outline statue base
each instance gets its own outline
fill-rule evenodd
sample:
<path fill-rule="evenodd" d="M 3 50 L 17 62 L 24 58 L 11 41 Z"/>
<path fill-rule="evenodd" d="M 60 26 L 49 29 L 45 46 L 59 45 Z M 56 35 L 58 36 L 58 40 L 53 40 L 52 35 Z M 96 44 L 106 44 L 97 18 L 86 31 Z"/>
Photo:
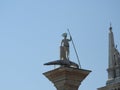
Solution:
<path fill-rule="evenodd" d="M 91 71 L 90 70 L 80 69 L 68 67 L 60 67 L 58 68 L 53 70 L 43 73 L 54 85 L 57 89 L 58 90 L 78 90 L 79 86 L 81 83 Z"/>

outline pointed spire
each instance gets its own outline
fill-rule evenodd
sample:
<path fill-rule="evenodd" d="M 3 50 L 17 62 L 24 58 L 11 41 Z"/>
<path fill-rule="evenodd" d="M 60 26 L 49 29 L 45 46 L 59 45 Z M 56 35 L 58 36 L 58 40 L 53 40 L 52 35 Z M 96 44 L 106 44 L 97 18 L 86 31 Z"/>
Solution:
<path fill-rule="evenodd" d="M 117 45 L 115 45 L 114 40 L 114 35 L 112 31 L 112 27 L 110 22 L 110 24 L 109 31 L 110 29 L 109 36 L 109 58 L 108 62 L 109 60 L 109 65 L 107 70 L 108 72 L 108 81 L 106 82 L 107 86 L 109 84 L 117 83 L 115 82 L 120 82 L 120 58 L 119 51 L 117 49 Z"/>
<path fill-rule="evenodd" d="M 109 57 L 108 63 L 109 61 L 107 72 L 108 70 L 108 80 L 106 84 L 109 84 L 111 80 L 113 80 L 115 76 L 114 69 L 114 46 L 115 48 L 114 41 L 114 35 L 113 35 L 111 23 L 110 22 L 109 32 L 110 30 L 109 35 L 109 54 L 108 59 Z"/>
<path fill-rule="evenodd" d="M 113 62 L 114 56 L 114 50 L 115 46 L 114 41 L 114 35 L 113 35 L 111 23 L 110 22 L 110 26 L 109 31 L 110 29 L 109 36 L 109 67 L 113 67 L 114 63 L 113 65 L 114 60 Z"/>

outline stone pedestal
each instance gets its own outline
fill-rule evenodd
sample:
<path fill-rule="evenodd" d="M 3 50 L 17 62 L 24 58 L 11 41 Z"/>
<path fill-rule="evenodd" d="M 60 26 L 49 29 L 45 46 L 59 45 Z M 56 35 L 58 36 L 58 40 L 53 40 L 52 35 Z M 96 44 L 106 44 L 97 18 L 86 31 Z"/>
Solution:
<path fill-rule="evenodd" d="M 56 69 L 43 73 L 54 85 L 57 89 L 58 90 L 78 90 L 79 86 L 81 83 L 85 78 L 91 71 L 89 70 L 79 69 L 67 67 L 61 67 Z"/>

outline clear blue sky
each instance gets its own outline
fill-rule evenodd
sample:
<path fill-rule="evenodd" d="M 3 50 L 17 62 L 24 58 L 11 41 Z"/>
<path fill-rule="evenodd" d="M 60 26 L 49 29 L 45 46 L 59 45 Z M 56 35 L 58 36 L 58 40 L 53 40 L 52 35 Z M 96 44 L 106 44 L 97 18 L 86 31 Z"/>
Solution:
<path fill-rule="evenodd" d="M 108 30 L 110 22 L 112 22 L 113 30 L 115 37 L 115 41 L 118 46 L 119 51 L 120 49 L 120 0 L 0 0 L 0 90 L 56 90 L 54 86 L 42 73 L 50 70 L 55 68 L 52 66 L 44 66 L 43 64 L 47 62 L 59 59 L 59 49 L 61 38 L 62 40 L 61 34 L 65 32 L 69 28 L 72 34 L 73 39 L 77 49 L 80 59 L 81 64 L 83 69 L 87 69 L 92 70 L 92 73 L 84 80 L 79 89 L 80 90 L 95 90 L 100 87 L 105 85 L 107 78 L 107 74 L 106 70 L 108 65 L 108 34 L 109 30 Z M 71 48 L 70 50 L 71 54 L 70 59 L 77 63 L 77 60 L 71 43 Z"/>

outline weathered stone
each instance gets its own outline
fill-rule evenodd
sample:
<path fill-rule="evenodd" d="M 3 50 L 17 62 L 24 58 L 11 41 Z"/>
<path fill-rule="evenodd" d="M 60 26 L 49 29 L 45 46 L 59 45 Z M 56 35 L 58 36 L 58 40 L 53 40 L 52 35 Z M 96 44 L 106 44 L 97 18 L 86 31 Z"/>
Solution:
<path fill-rule="evenodd" d="M 89 70 L 79 69 L 67 67 L 61 67 L 56 69 L 43 73 L 54 85 L 57 89 L 58 90 L 78 90 L 79 86 L 81 83 L 91 71 Z"/>

